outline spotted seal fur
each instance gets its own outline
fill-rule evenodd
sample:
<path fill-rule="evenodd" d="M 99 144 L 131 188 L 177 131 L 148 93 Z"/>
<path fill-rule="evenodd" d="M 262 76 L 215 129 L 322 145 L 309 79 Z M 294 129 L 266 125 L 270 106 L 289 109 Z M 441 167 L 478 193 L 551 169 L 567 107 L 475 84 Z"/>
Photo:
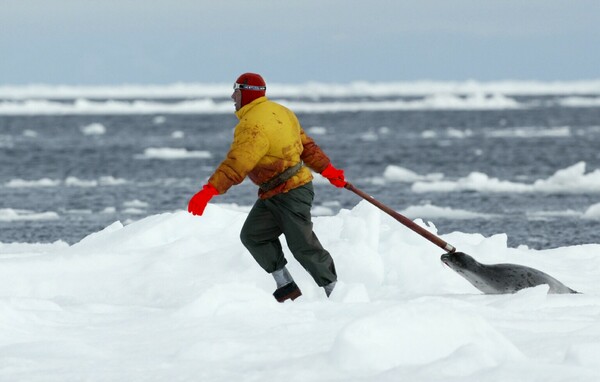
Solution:
<path fill-rule="evenodd" d="M 525 266 L 514 264 L 498 264 L 490 265 L 482 264 L 478 262 L 470 256 L 461 252 L 454 252 L 441 255 L 441 261 L 462 276 L 474 286 L 482 292 L 486 294 L 501 294 L 514 293 L 522 289 L 546 284 L 550 287 L 548 294 L 556 294 L 579 293 L 565 285 L 551 276 L 539 270 Z"/>

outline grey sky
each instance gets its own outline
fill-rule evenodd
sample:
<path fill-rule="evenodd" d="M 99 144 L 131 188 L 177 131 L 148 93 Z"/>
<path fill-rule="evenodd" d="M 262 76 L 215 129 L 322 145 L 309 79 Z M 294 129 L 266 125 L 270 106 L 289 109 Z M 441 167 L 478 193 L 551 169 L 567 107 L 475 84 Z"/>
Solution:
<path fill-rule="evenodd" d="M 198 82 L 232 81 L 243 71 L 259 71 L 269 81 L 298 83 L 308 81 L 339 82 L 358 80 L 380 81 L 435 80 L 499 80 L 503 79 L 566 80 L 600 78 L 600 0 L 436 0 L 405 1 L 401 0 L 244 0 L 0 0 L 0 84 L 48 83 L 53 84 L 96 84 Z"/>

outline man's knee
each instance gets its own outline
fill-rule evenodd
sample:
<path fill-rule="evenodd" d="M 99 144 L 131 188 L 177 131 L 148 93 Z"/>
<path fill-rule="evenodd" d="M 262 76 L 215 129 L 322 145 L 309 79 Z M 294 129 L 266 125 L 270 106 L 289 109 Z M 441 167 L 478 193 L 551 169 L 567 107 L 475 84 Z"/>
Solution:
<path fill-rule="evenodd" d="M 252 239 L 252 235 L 249 228 L 245 225 L 244 225 L 240 233 L 240 239 L 243 245 L 247 248 L 252 245 L 256 242 Z"/>

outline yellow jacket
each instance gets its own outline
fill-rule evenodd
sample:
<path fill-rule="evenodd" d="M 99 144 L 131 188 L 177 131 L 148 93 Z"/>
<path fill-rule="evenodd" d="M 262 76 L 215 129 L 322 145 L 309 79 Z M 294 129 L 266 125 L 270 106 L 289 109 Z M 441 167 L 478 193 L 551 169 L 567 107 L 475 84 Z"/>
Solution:
<path fill-rule="evenodd" d="M 239 120 L 234 133 L 234 139 L 226 158 L 218 167 L 208 181 L 223 195 L 231 186 L 241 183 L 246 176 L 259 186 L 301 161 L 318 173 L 322 172 L 331 161 L 325 154 L 303 130 L 297 118 L 293 112 L 281 105 L 271 101 L 266 97 L 261 97 L 239 109 L 236 114 Z M 277 194 L 289 191 L 311 181 L 313 177 L 309 169 L 303 166 L 298 173 L 282 184 L 269 191 L 265 192 L 259 189 L 259 198 L 265 199 Z"/>

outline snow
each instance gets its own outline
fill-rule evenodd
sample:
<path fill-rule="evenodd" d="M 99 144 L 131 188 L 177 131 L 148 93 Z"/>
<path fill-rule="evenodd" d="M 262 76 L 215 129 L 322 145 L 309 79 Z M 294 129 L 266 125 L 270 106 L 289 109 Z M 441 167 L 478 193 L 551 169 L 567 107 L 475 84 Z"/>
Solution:
<path fill-rule="evenodd" d="M 140 100 L 109 100 L 103 101 L 83 99 L 77 99 L 70 103 L 48 100 L 33 99 L 0 101 L 0 115 L 97 115 L 108 114 L 113 115 L 136 114 L 229 114 L 234 109 L 231 101 L 221 101 L 209 98 L 201 98 L 172 102 L 167 102 Z M 292 109 L 304 113 L 326 113 L 364 111 L 423 110 L 491 110 L 512 109 L 529 107 L 509 97 L 497 94 L 489 96 L 482 94 L 477 94 L 464 97 L 456 95 L 438 94 L 415 100 L 371 101 L 364 101 L 354 102 L 350 101 L 318 102 L 291 101 L 284 99 L 279 99 L 270 94 L 271 98 Z"/>
<path fill-rule="evenodd" d="M 595 80 L 557 82 L 511 81 L 480 82 L 476 81 L 450 82 L 423 81 L 407 82 L 378 82 L 322 83 L 311 82 L 300 84 L 268 83 L 269 96 L 298 112 L 307 113 L 325 113 L 367 111 L 419 110 L 484 110 L 529 109 L 548 106 L 571 107 L 598 107 L 600 100 L 600 80 Z M 159 126 L 167 121 L 167 114 L 230 114 L 233 109 L 230 93 L 231 85 L 223 83 L 176 83 L 163 85 L 137 85 L 133 84 L 98 86 L 47 85 L 41 84 L 19 85 L 0 85 L 0 115 L 95 115 L 154 114 L 153 123 Z M 104 126 L 95 125 L 83 127 L 82 132 L 91 135 L 104 133 Z M 530 100 L 519 100 L 513 96 L 554 96 L 550 98 Z M 461 132 L 451 129 L 450 135 Z M 556 133 L 564 134 L 564 130 Z"/>
<path fill-rule="evenodd" d="M 565 97 L 560 100 L 560 105 L 567 107 L 600 107 L 600 97 Z"/>
<path fill-rule="evenodd" d="M 525 289 L 513 295 L 484 295 L 439 261 L 439 249 L 364 201 L 351 210 L 341 210 L 337 215 L 314 217 L 314 230 L 335 259 L 340 281 L 330 300 L 285 249 L 289 268 L 304 294 L 297 301 L 280 304 L 273 299 L 274 281 L 257 265 L 239 241 L 239 232 L 247 214 L 247 208 L 209 203 L 203 217 L 195 217 L 183 211 L 150 216 L 130 224 L 115 223 L 73 245 L 60 242 L 45 244 L 0 244 L 0 380 L 5 381 L 237 381 L 248 380 L 273 381 L 421 381 L 444 380 L 476 381 L 541 380 L 564 381 L 597 381 L 600 375 L 597 359 L 600 348 L 600 243 L 543 250 L 508 248 L 505 233 L 486 237 L 479 234 L 455 232 L 440 236 L 482 263 L 518 263 L 545 271 L 583 295 L 547 295 L 547 286 Z M 434 224 L 417 223 L 436 233 Z M 143 206 L 138 200 L 127 205 Z"/>
<path fill-rule="evenodd" d="M 521 107 L 520 103 L 509 97 L 499 94 L 494 94 L 490 96 L 481 93 L 477 93 L 464 97 L 451 94 L 436 94 L 415 100 L 406 100 L 378 101 L 372 102 L 368 101 L 354 102 L 324 102 L 314 103 L 280 100 L 282 104 L 298 112 L 311 113 L 342 112 L 357 111 L 381 111 L 404 110 L 484 110 L 507 109 L 516 109 Z"/>
<path fill-rule="evenodd" d="M 273 83 L 267 78 L 269 93 L 279 97 L 305 97 L 309 95 L 317 98 L 326 97 L 381 97 L 444 94 L 492 94 L 515 95 L 600 95 L 600 80 L 558 81 L 549 82 L 535 81 L 491 81 L 487 82 L 471 80 L 465 81 L 428 81 L 382 82 L 353 81 L 348 83 L 332 83 L 312 82 L 296 84 Z M 177 83 L 161 85 L 142 85 L 132 84 L 95 86 L 85 85 L 52 85 L 40 84 L 18 85 L 0 85 L 0 98 L 5 99 L 87 99 L 169 99 L 217 97 L 228 98 L 230 95 L 231 83 Z"/>
<path fill-rule="evenodd" d="M 600 168 L 586 174 L 586 162 L 579 162 L 571 166 L 557 171 L 547 179 L 539 179 L 530 184 L 520 183 L 493 178 L 486 174 L 479 172 L 472 172 L 467 176 L 457 180 L 419 181 L 413 183 L 412 188 L 413 192 L 445 192 L 470 191 L 498 193 L 600 193 Z"/>
<path fill-rule="evenodd" d="M 164 102 L 140 100 L 100 100 L 76 99 L 71 103 L 40 99 L 31 99 L 11 101 L 0 101 L 0 115 L 92 115 L 109 114 L 113 115 L 134 114 L 153 114 L 157 113 L 176 114 L 230 113 L 232 109 L 232 102 L 215 102 L 211 98 L 186 100 L 177 102 Z"/>

